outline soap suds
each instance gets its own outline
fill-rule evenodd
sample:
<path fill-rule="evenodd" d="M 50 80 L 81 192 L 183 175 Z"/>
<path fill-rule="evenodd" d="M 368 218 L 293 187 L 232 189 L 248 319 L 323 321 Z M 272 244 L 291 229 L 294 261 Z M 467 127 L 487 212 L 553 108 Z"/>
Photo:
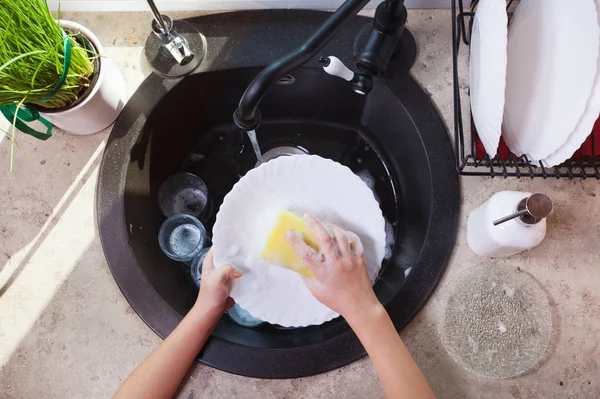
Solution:
<path fill-rule="evenodd" d="M 395 241 L 394 227 L 393 226 L 386 218 L 385 220 L 385 232 L 386 236 L 385 243 L 385 250 L 384 259 L 387 260 L 391 258 L 393 253 L 393 248 Z"/>
<path fill-rule="evenodd" d="M 229 247 L 226 254 L 227 258 L 232 258 L 238 255 L 241 249 L 239 245 L 235 245 L 235 244 Z"/>
<path fill-rule="evenodd" d="M 355 173 L 372 192 L 375 199 L 379 204 L 381 203 L 380 199 L 375 189 L 376 180 L 375 179 L 369 171 L 365 169 Z"/>
<path fill-rule="evenodd" d="M 365 169 L 355 174 L 366 184 L 369 189 L 374 190 L 375 184 L 375 180 L 369 171 Z"/>
<path fill-rule="evenodd" d="M 395 241 L 394 227 L 398 224 L 395 221 L 392 225 L 386 218 L 385 221 L 385 232 L 386 236 L 385 247 L 384 260 L 388 260 L 392 257 L 393 253 L 393 248 Z M 380 199 L 375 190 L 376 181 L 372 174 L 366 169 L 356 172 L 356 174 L 365 184 L 372 191 L 376 201 L 380 204 Z"/>
<path fill-rule="evenodd" d="M 347 237 L 351 244 L 351 248 L 353 251 L 354 255 L 359 256 L 364 255 L 364 248 L 362 242 L 358 236 L 354 233 L 350 231 L 346 231 Z"/>

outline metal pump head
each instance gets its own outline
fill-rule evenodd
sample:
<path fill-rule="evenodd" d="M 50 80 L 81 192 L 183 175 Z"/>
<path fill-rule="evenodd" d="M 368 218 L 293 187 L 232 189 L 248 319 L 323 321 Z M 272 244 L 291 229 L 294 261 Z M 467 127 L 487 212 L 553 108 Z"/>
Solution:
<path fill-rule="evenodd" d="M 547 195 L 540 193 L 535 193 L 519 202 L 516 212 L 512 214 L 494 221 L 493 224 L 496 226 L 518 217 L 523 223 L 532 225 L 538 223 L 552 213 L 553 209 L 553 202 Z"/>

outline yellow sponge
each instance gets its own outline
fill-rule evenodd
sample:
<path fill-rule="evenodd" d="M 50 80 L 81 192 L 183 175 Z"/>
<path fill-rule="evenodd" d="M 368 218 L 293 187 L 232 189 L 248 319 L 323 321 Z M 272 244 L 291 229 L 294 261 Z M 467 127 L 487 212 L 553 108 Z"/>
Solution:
<path fill-rule="evenodd" d="M 296 253 L 287 240 L 285 235 L 287 231 L 292 230 L 301 234 L 306 244 L 318 251 L 319 250 L 317 238 L 312 234 L 303 218 L 297 214 L 286 210 L 281 213 L 272 230 L 261 254 L 262 258 L 272 263 L 286 268 L 314 279 L 314 276 L 306 264 Z"/>

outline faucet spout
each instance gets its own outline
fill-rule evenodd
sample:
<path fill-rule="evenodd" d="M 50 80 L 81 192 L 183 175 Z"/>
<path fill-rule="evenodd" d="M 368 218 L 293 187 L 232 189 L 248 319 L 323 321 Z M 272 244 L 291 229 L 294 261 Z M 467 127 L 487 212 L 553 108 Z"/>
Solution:
<path fill-rule="evenodd" d="M 240 128 L 247 131 L 254 130 L 261 124 L 261 117 L 258 106 L 261 101 L 271 87 L 284 76 L 307 62 L 312 58 L 342 29 L 346 22 L 360 11 L 370 0 L 346 0 L 306 41 L 293 51 L 270 64 L 258 74 L 245 91 L 233 116 L 235 124 Z"/>

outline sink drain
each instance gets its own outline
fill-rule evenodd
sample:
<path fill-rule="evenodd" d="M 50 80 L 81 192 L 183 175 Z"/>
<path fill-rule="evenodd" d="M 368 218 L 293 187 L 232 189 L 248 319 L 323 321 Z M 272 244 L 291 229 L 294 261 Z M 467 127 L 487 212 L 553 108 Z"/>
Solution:
<path fill-rule="evenodd" d="M 282 156 L 301 155 L 306 155 L 310 153 L 307 150 L 301 147 L 289 146 L 280 146 L 271 149 L 262 154 L 263 162 L 268 162 L 268 161 Z M 258 161 L 255 165 L 255 167 L 259 166 Z"/>
<path fill-rule="evenodd" d="M 295 78 L 292 76 L 288 74 L 281 78 L 277 83 L 279 85 L 290 85 L 294 83 L 295 82 Z"/>

